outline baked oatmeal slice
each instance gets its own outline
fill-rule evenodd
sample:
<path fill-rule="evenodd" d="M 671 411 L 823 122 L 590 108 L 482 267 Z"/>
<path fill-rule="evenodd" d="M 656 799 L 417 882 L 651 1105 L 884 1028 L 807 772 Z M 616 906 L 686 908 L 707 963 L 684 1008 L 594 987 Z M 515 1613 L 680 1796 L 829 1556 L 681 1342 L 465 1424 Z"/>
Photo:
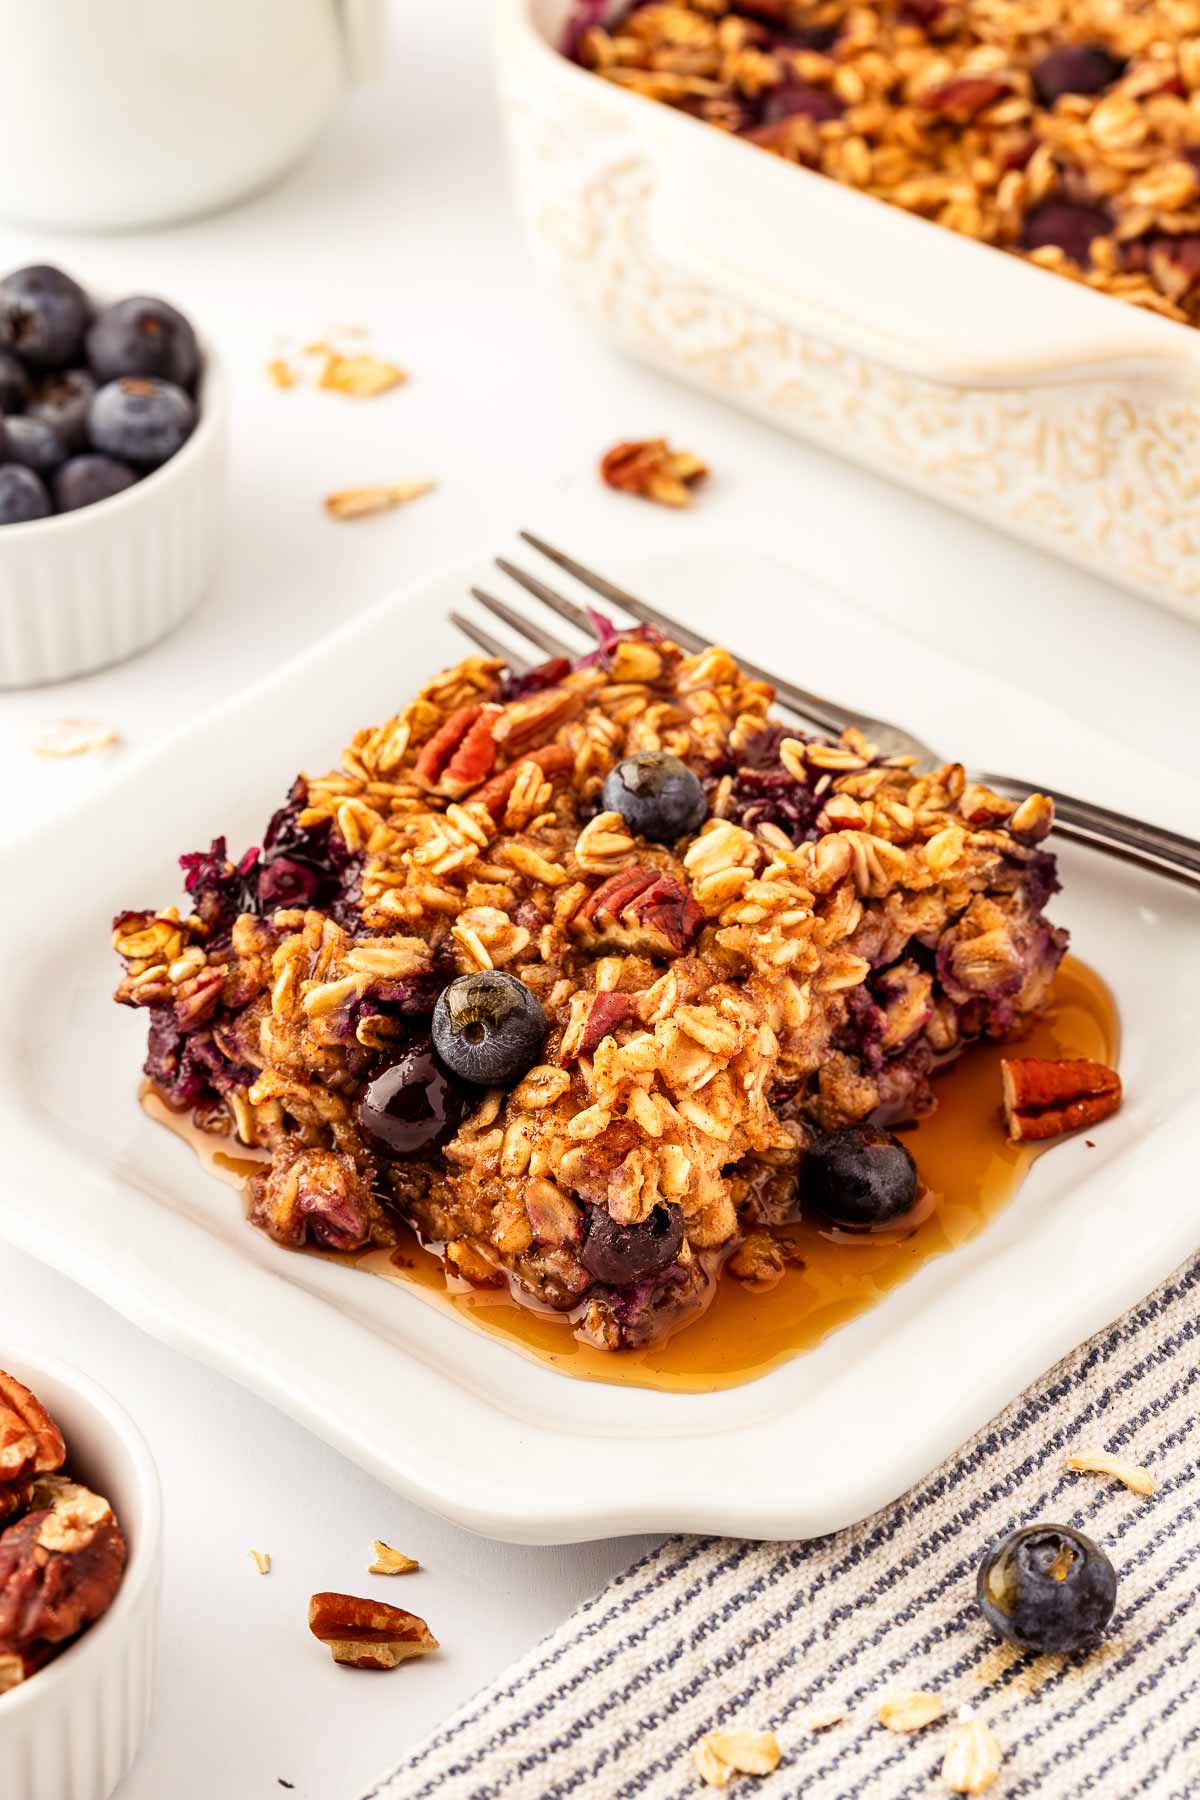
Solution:
<path fill-rule="evenodd" d="M 457 1282 L 508 1286 L 516 1301 L 565 1314 L 578 1334 L 609 1349 L 637 1346 L 673 1329 L 705 1305 L 726 1261 L 745 1243 L 733 1274 L 753 1277 L 759 1234 L 796 1215 L 800 1170 L 815 1135 L 843 1125 L 911 1121 L 934 1107 L 932 1074 L 978 1039 L 1016 1037 L 1043 1007 L 1066 941 L 1042 910 L 1057 885 L 1053 858 L 1039 847 L 1053 820 L 1048 801 L 1013 804 L 966 781 L 959 765 L 920 775 L 906 758 L 883 758 L 854 731 L 835 744 L 801 736 L 770 717 L 771 692 L 717 647 L 692 656 L 647 630 L 615 632 L 600 620 L 600 648 L 573 666 L 559 660 L 517 680 L 499 663 L 474 656 L 442 674 L 387 724 L 360 731 L 330 774 L 299 778 L 256 849 L 234 863 L 221 841 L 183 860 L 190 912 L 122 913 L 113 936 L 127 969 L 115 998 L 150 1013 L 146 1077 L 171 1106 L 271 1157 L 250 1183 L 250 1220 L 282 1243 L 344 1250 L 394 1242 L 398 1221 L 409 1223 Z M 437 1000 L 482 971 L 484 989 L 515 981 L 541 1033 L 501 1085 L 481 1089 L 433 1048 Z M 677 759 L 696 804 L 696 828 L 664 842 L 638 835 L 604 799 L 647 760 Z"/>

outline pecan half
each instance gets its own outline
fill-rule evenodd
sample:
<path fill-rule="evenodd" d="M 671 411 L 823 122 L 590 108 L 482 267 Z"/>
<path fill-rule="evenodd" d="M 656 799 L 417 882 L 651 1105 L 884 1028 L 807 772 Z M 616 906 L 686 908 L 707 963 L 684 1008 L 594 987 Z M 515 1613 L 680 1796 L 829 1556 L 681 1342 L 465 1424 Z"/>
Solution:
<path fill-rule="evenodd" d="M 73 1636 L 107 1610 L 120 1586 L 126 1559 L 125 1541 L 107 1500 L 62 1476 L 48 1475 L 35 1482 L 31 1502 L 34 1509 L 0 1535 L 0 1653 L 22 1653 L 42 1643 L 57 1644 Z"/>
<path fill-rule="evenodd" d="M 961 126 L 967 124 L 983 109 L 1009 94 L 1012 90 L 1007 82 L 988 76 L 962 76 L 951 80 L 921 95 L 918 104 L 924 109 Z"/>
<path fill-rule="evenodd" d="M 654 501 L 659 504 L 680 508 L 691 505 L 691 488 L 707 476 L 708 470 L 702 460 L 688 452 L 673 451 L 664 438 L 622 442 L 611 449 L 601 458 L 600 471 L 603 481 L 612 488 Z"/>
<path fill-rule="evenodd" d="M 393 1668 L 400 1662 L 431 1653 L 440 1647 L 423 1618 L 388 1604 L 332 1592 L 320 1592 L 310 1598 L 308 1620 L 312 1634 L 329 1647 L 335 1661 L 355 1668 L 383 1670 Z"/>
<path fill-rule="evenodd" d="M 423 747 L 414 766 L 414 778 L 422 787 L 455 798 L 463 796 L 490 775 L 495 764 L 496 750 L 493 731 L 503 709 L 493 704 L 478 703 L 454 711 Z"/>
<path fill-rule="evenodd" d="M 0 1370 L 0 1484 L 7 1485 L 21 1480 L 28 1475 L 50 1473 L 62 1467 L 66 1453 L 62 1434 L 46 1410 L 29 1389 L 10 1374 Z"/>
<path fill-rule="evenodd" d="M 685 888 L 673 877 L 651 867 L 633 865 L 608 878 L 583 903 L 571 923 L 571 930 L 589 948 L 604 946 L 661 955 L 678 955 L 688 948 L 705 921 L 702 910 Z"/>
<path fill-rule="evenodd" d="M 573 755 L 565 746 L 549 745 L 522 755 L 519 759 L 486 781 L 474 796 L 474 800 L 485 807 L 497 823 L 503 817 L 508 800 L 522 771 L 534 764 L 549 780 L 562 774 L 573 766 Z"/>
<path fill-rule="evenodd" d="M 1101 1121 L 1118 1111 L 1122 1098 L 1122 1081 L 1117 1071 L 1090 1059 L 1063 1059 L 1020 1058 L 1003 1060 L 1004 1109 L 1011 1141 L 1034 1141 L 1052 1138 Z"/>

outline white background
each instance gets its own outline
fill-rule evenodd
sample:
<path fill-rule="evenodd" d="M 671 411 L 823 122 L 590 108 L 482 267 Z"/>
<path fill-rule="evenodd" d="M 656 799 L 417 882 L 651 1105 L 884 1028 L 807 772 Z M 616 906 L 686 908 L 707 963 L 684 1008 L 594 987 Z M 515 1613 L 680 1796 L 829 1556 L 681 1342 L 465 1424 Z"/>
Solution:
<path fill-rule="evenodd" d="M 201 611 L 170 640 L 131 665 L 62 688 L 0 697 L 6 837 L 87 800 L 103 760 L 48 764 L 30 750 L 38 725 L 67 715 L 103 719 L 139 748 L 255 678 L 389 590 L 484 547 L 506 550 L 521 523 L 582 545 L 593 558 L 672 551 L 693 533 L 770 548 L 782 539 L 803 565 L 972 666 L 999 669 L 1064 710 L 1175 764 L 1194 768 L 1198 637 L 1183 623 L 675 387 L 613 356 L 535 287 L 509 209 L 490 83 L 487 0 L 419 8 L 395 3 L 391 56 L 377 84 L 351 96 L 314 156 L 279 188 L 232 213 L 169 231 L 97 240 L 0 231 L 0 268 L 52 258 L 101 291 L 161 291 L 188 309 L 225 355 L 233 382 L 233 501 L 225 574 Z M 166 1622 L 160 1702 L 147 1747 L 120 1800 L 269 1800 L 285 1777 L 301 1800 L 352 1800 L 415 1739 L 632 1557 L 637 1540 L 550 1551 L 489 1545 L 418 1512 L 240 1389 L 156 1345 L 66 1281 L 0 1246 L 0 1356 L 6 1324 L 83 1366 L 121 1397 L 146 1430 L 165 1481 L 167 1524 Z M 438 1657 L 383 1678 L 335 1669 L 305 1631 L 306 1596 L 321 1587 L 375 1592 L 425 1614 L 445 1647 Z M 304 341 L 339 321 L 369 325 L 375 346 L 412 370 L 410 386 L 372 403 L 272 388 L 262 372 L 281 335 Z M 619 438 L 663 434 L 710 459 L 715 477 L 691 514 L 673 515 L 603 491 L 592 472 L 598 453 Z M 319 499 L 332 487 L 435 476 L 439 491 L 400 513 L 347 526 L 326 520 Z M 389 1585 L 364 1575 L 376 1534 L 421 1558 L 428 1571 Z M 274 1571 L 260 1579 L 247 1552 L 270 1550 Z"/>

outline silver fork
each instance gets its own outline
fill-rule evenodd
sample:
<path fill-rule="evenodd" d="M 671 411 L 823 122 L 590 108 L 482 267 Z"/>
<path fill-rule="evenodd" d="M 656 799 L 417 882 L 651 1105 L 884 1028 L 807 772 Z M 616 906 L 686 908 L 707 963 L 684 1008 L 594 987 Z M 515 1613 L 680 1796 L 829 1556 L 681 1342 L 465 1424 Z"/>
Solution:
<path fill-rule="evenodd" d="M 1054 799 L 1056 833 L 1114 857 L 1149 869 L 1200 889 L 1200 842 L 1046 787 L 996 773 L 971 771 L 968 778 L 1016 801 L 1040 791 Z M 778 705 L 808 726 L 835 736 L 854 726 L 886 756 L 906 755 L 934 768 L 949 760 L 902 728 L 831 701 L 779 677 L 744 658 L 737 657 L 744 672 L 775 687 Z M 695 652 L 707 648 L 706 638 L 532 534 L 524 531 L 519 534 L 537 552 L 581 584 L 640 623 L 656 627 L 683 648 Z M 544 656 L 574 659 L 581 651 L 478 585 L 469 591 L 483 608 Z M 594 642 L 594 629 L 585 609 L 534 574 L 504 558 L 496 558 L 496 566 L 525 591 Z M 503 658 L 518 675 L 531 666 L 467 614 L 451 611 L 452 622 L 485 654 Z"/>

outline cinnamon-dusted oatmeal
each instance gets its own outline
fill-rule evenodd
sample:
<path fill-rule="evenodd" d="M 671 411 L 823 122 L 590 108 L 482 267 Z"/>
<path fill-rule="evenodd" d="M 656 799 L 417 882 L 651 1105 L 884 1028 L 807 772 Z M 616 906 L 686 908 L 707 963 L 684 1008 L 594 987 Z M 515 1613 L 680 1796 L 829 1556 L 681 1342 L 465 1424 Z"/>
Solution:
<path fill-rule="evenodd" d="M 517 680 L 498 662 L 474 656 L 440 675 L 391 720 L 360 730 L 331 773 L 299 777 L 257 849 L 231 861 L 224 840 L 184 859 L 188 905 L 119 915 L 113 941 L 127 968 L 115 998 L 150 1013 L 146 1076 L 166 1101 L 204 1126 L 271 1155 L 249 1184 L 251 1220 L 282 1244 L 349 1251 L 393 1242 L 404 1220 L 462 1285 L 508 1287 L 516 1301 L 561 1313 L 582 1339 L 610 1351 L 644 1344 L 697 1315 L 727 1262 L 731 1277 L 767 1289 L 779 1272 L 772 1233 L 797 1215 L 807 1153 L 836 1129 L 914 1120 L 934 1107 L 931 1074 L 977 1040 L 1016 1035 L 1042 1008 L 1066 942 L 1041 911 L 1056 886 L 1053 858 L 1038 846 L 1051 814 L 1035 809 L 1020 830 L 1009 802 L 966 784 L 959 764 L 923 775 L 850 732 L 837 744 L 804 738 L 770 717 L 771 691 L 715 646 L 693 656 L 646 629 L 619 633 L 599 620 L 600 647 L 574 665 L 559 659 Z M 889 1197 L 908 1179 L 908 1153 L 877 1129 L 857 1134 L 864 1157 L 886 1164 Z M 692 823 L 661 842 L 652 821 L 668 802 Z M 468 1079 L 499 1055 L 505 1072 Z"/>
<path fill-rule="evenodd" d="M 565 48 L 602 78 L 681 110 L 851 187 L 1180 322 L 1200 322 L 1200 4 L 1193 0 L 920 0 L 645 0 L 603 8 L 604 26 L 592 23 L 600 9 L 584 0 L 578 15 L 590 28 L 572 30 Z"/>

